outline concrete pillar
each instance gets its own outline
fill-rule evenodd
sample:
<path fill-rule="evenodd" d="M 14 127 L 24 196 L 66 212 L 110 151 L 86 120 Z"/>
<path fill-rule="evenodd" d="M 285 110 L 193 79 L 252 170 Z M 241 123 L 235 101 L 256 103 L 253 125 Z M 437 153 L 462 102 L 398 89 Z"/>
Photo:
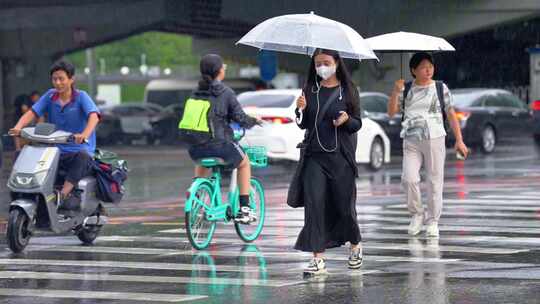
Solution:
<path fill-rule="evenodd" d="M 96 69 L 96 63 L 94 50 L 92 48 L 88 48 L 87 50 L 86 48 L 86 62 L 89 69 L 89 72 L 87 80 L 88 80 L 88 93 L 94 101 L 97 94 Z"/>
<path fill-rule="evenodd" d="M 3 73 L 3 62 L 4 61 L 0 60 L 0 108 L 0 119 L 1 117 L 0 121 L 0 133 L 3 133 L 4 127 L 4 121 L 5 123 L 4 114 L 4 85 L 3 78 L 4 80 Z M 0 143 L 2 141 L 1 137 L 0 139 Z M 0 158 L 1 156 L 1 151 L 0 153 Z"/>
<path fill-rule="evenodd" d="M 530 79 L 529 100 L 526 101 L 529 103 L 536 100 L 540 100 L 540 47 L 536 47 L 534 48 L 529 48 L 528 51 L 530 55 Z"/>

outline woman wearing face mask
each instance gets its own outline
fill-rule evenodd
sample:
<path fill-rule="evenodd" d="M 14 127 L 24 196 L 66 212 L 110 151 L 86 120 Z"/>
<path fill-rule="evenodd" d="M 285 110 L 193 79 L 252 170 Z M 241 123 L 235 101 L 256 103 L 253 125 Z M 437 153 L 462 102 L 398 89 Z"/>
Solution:
<path fill-rule="evenodd" d="M 295 249 L 313 253 L 313 256 L 303 274 L 319 274 L 326 273 L 325 262 L 322 255 L 327 248 L 337 247 L 349 242 L 351 247 L 348 265 L 351 269 L 361 268 L 362 260 L 361 237 L 357 221 L 355 208 L 356 196 L 355 178 L 357 174 L 355 155 L 357 140 L 356 132 L 361 128 L 360 105 L 359 94 L 338 52 L 329 50 L 318 49 L 314 52 L 308 74 L 307 82 L 302 95 L 296 101 L 297 124 L 302 129 L 307 129 L 307 135 L 315 132 L 313 136 L 305 136 L 312 139 L 305 143 L 304 165 L 302 169 L 305 218 L 304 226 L 296 242 Z"/>

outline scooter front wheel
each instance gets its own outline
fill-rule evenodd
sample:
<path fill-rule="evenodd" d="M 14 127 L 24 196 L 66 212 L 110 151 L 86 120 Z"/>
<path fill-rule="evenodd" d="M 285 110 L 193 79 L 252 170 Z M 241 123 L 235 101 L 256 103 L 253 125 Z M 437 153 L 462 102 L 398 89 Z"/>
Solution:
<path fill-rule="evenodd" d="M 31 233 L 29 229 L 30 223 L 30 219 L 25 212 L 17 208 L 15 208 L 10 211 L 9 216 L 7 230 L 7 242 L 9 247 L 14 253 L 18 253 L 23 251 L 28 244 L 31 236 Z"/>

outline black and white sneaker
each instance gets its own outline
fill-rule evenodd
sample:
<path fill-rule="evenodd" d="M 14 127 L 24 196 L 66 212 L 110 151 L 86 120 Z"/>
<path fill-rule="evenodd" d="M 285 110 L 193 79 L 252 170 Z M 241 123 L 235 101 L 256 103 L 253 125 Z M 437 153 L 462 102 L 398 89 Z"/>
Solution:
<path fill-rule="evenodd" d="M 81 205 L 81 200 L 80 195 L 76 192 L 74 191 L 67 195 L 68 196 L 63 197 L 60 191 L 57 191 L 56 195 L 57 211 L 60 212 L 64 212 L 66 213 L 80 211 Z"/>
<path fill-rule="evenodd" d="M 234 220 L 235 222 L 239 222 L 239 223 L 248 225 L 249 224 L 256 221 L 257 220 L 256 216 L 250 207 L 246 206 L 242 206 L 237 214 L 237 215 Z"/>
<path fill-rule="evenodd" d="M 322 258 L 312 258 L 309 263 L 307 267 L 305 268 L 303 272 L 304 276 L 316 275 L 327 274 L 327 271 L 324 259 Z"/>
<path fill-rule="evenodd" d="M 351 249 L 350 254 L 348 261 L 348 265 L 349 269 L 358 269 L 362 266 L 363 260 L 362 248 L 359 246 L 355 249 Z"/>

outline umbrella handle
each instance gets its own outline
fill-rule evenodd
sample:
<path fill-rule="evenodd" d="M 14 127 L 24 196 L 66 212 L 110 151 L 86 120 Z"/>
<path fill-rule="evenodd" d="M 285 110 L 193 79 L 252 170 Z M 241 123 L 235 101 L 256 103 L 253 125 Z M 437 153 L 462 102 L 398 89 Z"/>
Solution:
<path fill-rule="evenodd" d="M 404 53 L 400 52 L 400 79 L 403 79 L 403 54 Z"/>

